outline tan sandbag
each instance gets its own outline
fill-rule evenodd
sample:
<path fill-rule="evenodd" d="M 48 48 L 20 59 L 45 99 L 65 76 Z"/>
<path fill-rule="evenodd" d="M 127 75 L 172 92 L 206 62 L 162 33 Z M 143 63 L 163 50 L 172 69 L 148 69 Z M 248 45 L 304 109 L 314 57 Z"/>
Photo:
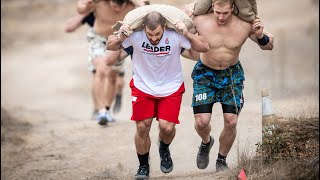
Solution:
<path fill-rule="evenodd" d="M 144 1 L 138 0 L 130 0 L 134 5 L 138 7 L 139 5 L 140 7 L 140 4 Z"/>
<path fill-rule="evenodd" d="M 252 22 L 255 18 L 258 13 L 257 10 L 257 5 L 256 0 L 235 0 L 234 5 L 235 3 L 234 9 L 232 13 L 242 19 L 248 22 Z M 215 0 L 196 0 L 194 7 L 194 15 L 201 15 L 213 12 L 212 7 L 212 2 L 215 2 Z"/>
<path fill-rule="evenodd" d="M 150 12 L 155 11 L 160 13 L 166 20 L 167 28 L 176 30 L 174 25 L 177 21 L 181 21 L 186 25 L 187 29 L 189 29 L 193 27 L 193 22 L 191 18 L 189 16 L 179 9 L 175 7 L 170 5 L 160 4 L 151 4 L 153 5 L 142 6 L 135 9 L 127 13 L 123 20 L 124 21 L 118 21 L 112 28 L 116 31 L 118 31 L 123 23 L 129 24 L 129 28 L 133 31 L 143 30 L 143 20 L 146 15 Z M 128 35 L 133 32 L 130 32 Z"/>

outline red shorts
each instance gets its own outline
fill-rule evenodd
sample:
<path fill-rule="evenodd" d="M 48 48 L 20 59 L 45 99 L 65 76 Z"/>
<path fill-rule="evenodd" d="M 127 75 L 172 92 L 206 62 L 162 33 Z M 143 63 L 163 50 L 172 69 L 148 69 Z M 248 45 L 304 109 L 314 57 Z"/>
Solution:
<path fill-rule="evenodd" d="M 131 96 L 132 94 L 132 113 L 131 120 L 138 121 L 156 117 L 157 120 L 161 119 L 166 120 L 173 123 L 178 124 L 180 123 L 178 119 L 181 104 L 182 100 L 182 95 L 185 91 L 184 82 L 181 86 L 176 92 L 168 96 L 164 97 L 155 97 L 151 95 L 145 93 L 134 87 L 133 78 L 130 82 L 130 87 L 132 91 Z"/>

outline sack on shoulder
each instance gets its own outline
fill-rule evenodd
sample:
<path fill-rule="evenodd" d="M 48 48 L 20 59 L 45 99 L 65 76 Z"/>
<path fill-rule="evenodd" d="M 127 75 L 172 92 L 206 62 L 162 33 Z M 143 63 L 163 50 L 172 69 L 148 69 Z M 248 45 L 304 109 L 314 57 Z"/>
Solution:
<path fill-rule="evenodd" d="M 170 5 L 158 4 L 151 4 L 153 5 L 143 6 L 139 7 L 127 13 L 123 20 L 124 21 L 118 21 L 112 28 L 116 31 L 118 31 L 123 23 L 128 24 L 130 29 L 133 30 L 126 35 L 130 35 L 133 31 L 138 31 L 143 29 L 143 22 L 144 18 L 149 12 L 153 12 L 154 11 L 158 12 L 165 18 L 167 26 L 167 28 L 175 30 L 175 24 L 177 21 L 181 21 L 186 25 L 187 29 L 189 29 L 193 27 L 193 22 L 191 18 L 189 16 L 179 9 L 175 7 Z"/>
<path fill-rule="evenodd" d="M 232 13 L 237 16 L 243 20 L 248 22 L 252 22 L 255 18 L 258 13 L 257 10 L 257 5 L 256 0 L 235 0 L 234 3 L 234 9 Z M 201 15 L 213 12 L 212 7 L 212 3 L 216 1 L 214 0 L 196 0 L 195 4 L 194 5 L 194 15 Z"/>

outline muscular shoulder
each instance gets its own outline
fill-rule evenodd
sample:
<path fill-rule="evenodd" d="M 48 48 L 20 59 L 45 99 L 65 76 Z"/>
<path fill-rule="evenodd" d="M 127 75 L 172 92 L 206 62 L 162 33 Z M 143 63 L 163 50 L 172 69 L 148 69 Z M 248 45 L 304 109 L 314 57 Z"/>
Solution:
<path fill-rule="evenodd" d="M 197 24 L 202 23 L 206 21 L 210 18 L 211 18 L 212 14 L 213 13 L 209 13 L 209 14 L 200 15 L 196 16 L 194 16 L 192 20 L 193 20 L 194 24 Z"/>
<path fill-rule="evenodd" d="M 248 33 L 250 34 L 252 31 L 251 26 L 252 28 L 251 23 L 248 22 L 241 19 L 237 16 L 233 15 L 234 22 L 234 26 L 236 26 L 241 29 L 242 29 Z"/>
<path fill-rule="evenodd" d="M 213 15 L 213 13 L 209 13 L 209 14 L 200 15 L 196 16 L 193 17 L 194 26 L 197 31 L 198 31 L 200 27 L 204 28 L 208 28 L 213 25 L 212 24 L 214 20 Z"/>

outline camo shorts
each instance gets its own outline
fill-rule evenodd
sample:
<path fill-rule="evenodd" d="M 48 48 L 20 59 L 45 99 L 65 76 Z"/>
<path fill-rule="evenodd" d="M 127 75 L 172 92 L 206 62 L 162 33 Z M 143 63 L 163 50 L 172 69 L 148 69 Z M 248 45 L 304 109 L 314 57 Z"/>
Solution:
<path fill-rule="evenodd" d="M 95 68 L 96 69 L 93 63 L 93 59 L 100 56 L 104 56 L 106 52 L 106 47 L 107 39 L 104 37 L 96 33 L 93 28 L 90 28 L 90 29 L 87 34 L 87 38 L 89 45 L 89 49 L 88 60 L 89 64 L 88 69 L 90 72 L 95 72 Z M 124 71 L 123 62 L 125 61 L 120 61 L 119 63 L 111 67 L 111 69 L 120 73 L 123 73 Z"/>
<path fill-rule="evenodd" d="M 245 80 L 244 76 L 244 72 L 242 67 L 240 61 L 235 65 L 231 66 L 224 70 L 215 70 L 210 68 L 206 66 L 199 60 L 194 68 L 191 76 L 193 80 L 193 88 L 194 92 L 193 93 L 192 106 L 196 106 L 218 102 L 222 104 L 234 106 L 237 105 L 238 108 L 241 108 L 243 105 L 243 81 Z"/>

